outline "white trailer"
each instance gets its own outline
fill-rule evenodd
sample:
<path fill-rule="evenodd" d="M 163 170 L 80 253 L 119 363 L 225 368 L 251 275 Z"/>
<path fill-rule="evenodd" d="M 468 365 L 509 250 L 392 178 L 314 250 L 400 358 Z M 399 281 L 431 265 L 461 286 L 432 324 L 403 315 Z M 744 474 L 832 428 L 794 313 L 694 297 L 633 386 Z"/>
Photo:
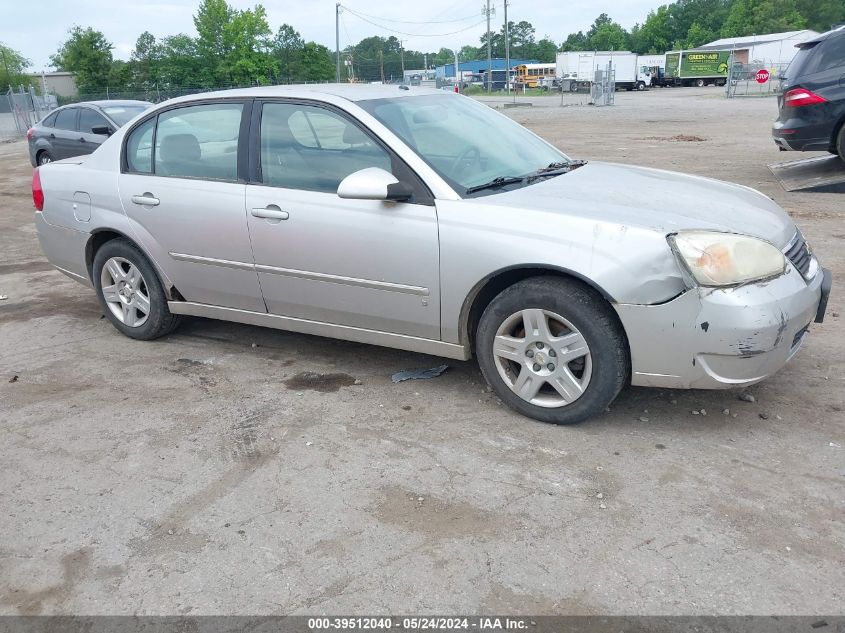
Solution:
<path fill-rule="evenodd" d="M 570 79 L 570 87 L 573 91 L 579 88 L 589 88 L 593 81 L 597 70 L 605 70 L 610 63 L 615 74 L 615 83 L 618 88 L 645 90 L 651 83 L 651 76 L 649 71 L 643 72 L 638 62 L 638 56 L 634 53 L 626 51 L 571 51 L 557 54 L 556 72 L 558 79 Z"/>

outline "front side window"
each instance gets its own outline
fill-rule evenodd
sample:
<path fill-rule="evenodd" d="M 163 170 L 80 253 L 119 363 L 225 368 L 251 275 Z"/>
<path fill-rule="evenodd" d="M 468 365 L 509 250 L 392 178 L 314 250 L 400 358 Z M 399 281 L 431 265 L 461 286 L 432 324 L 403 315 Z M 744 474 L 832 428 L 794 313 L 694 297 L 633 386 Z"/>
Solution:
<path fill-rule="evenodd" d="M 76 131 L 76 122 L 77 108 L 68 108 L 59 111 L 57 114 L 55 126 L 57 129 L 73 131 Z"/>
<path fill-rule="evenodd" d="M 159 115 L 155 139 L 153 168 L 155 175 L 175 177 L 231 181 L 237 180 L 237 152 L 243 103 L 221 103 L 190 106 L 167 111 Z"/>
<path fill-rule="evenodd" d="M 386 126 L 409 146 L 459 193 L 501 177 L 521 178 L 554 164 L 570 162 L 567 156 L 543 141 L 517 123 L 474 100 L 455 95 L 425 95 L 362 101 L 357 103 Z M 482 196 L 496 190 L 484 190 Z"/>
<path fill-rule="evenodd" d="M 109 125 L 105 118 L 95 111 L 88 108 L 81 108 L 79 116 L 79 131 L 90 134 L 93 133 L 93 128 L 98 127 L 108 127 Z"/>
<path fill-rule="evenodd" d="M 327 109 L 308 105 L 281 103 L 268 103 L 263 106 L 260 133 L 260 153 L 262 182 L 270 186 L 330 193 L 335 193 L 341 181 L 350 174 L 368 167 L 378 167 L 391 172 L 391 158 L 384 149 L 350 120 Z"/>
<path fill-rule="evenodd" d="M 44 119 L 41 124 L 46 127 L 54 127 L 57 115 L 57 112 L 53 112 Z"/>

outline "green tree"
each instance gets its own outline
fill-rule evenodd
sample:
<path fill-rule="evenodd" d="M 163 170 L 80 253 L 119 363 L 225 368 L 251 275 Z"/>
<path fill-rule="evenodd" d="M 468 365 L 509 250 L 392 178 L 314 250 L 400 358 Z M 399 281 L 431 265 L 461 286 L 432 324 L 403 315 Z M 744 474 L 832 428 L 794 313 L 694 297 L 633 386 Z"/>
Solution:
<path fill-rule="evenodd" d="M 203 62 L 198 53 L 197 41 L 189 35 L 183 34 L 178 34 L 166 37 L 160 42 L 159 88 L 170 88 L 184 86 L 195 86 L 210 85 L 202 83 Z"/>
<path fill-rule="evenodd" d="M 670 50 L 675 39 L 671 25 L 670 10 L 669 6 L 664 5 L 650 12 L 642 25 L 635 26 L 631 33 L 631 49 L 639 53 L 662 53 Z"/>
<path fill-rule="evenodd" d="M 539 62 L 548 63 L 555 62 L 558 49 L 557 45 L 550 37 L 546 36 L 535 43 L 532 50 L 531 57 Z"/>
<path fill-rule="evenodd" d="M 822 32 L 829 30 L 834 25 L 845 21 L 845 3 L 841 0 L 797 0 L 796 4 L 799 11 L 806 20 L 808 28 Z"/>
<path fill-rule="evenodd" d="M 583 51 L 589 49 L 589 39 L 581 30 L 576 33 L 569 34 L 565 41 L 561 44 L 560 51 Z"/>
<path fill-rule="evenodd" d="M 702 45 L 717 39 L 714 33 L 695 22 L 690 26 L 683 44 L 683 48 L 695 48 Z"/>
<path fill-rule="evenodd" d="M 224 27 L 224 57 L 222 65 L 227 80 L 239 85 L 258 83 L 267 84 L 275 68 L 270 52 L 272 47 L 271 30 L 267 21 L 265 8 L 260 4 L 251 9 L 230 12 L 230 20 Z"/>
<path fill-rule="evenodd" d="M 159 80 L 161 56 L 161 50 L 154 36 L 146 30 L 138 38 L 134 49 L 130 57 L 130 66 L 133 83 L 138 87 L 145 89 L 158 84 Z"/>
<path fill-rule="evenodd" d="M 766 34 L 792 30 L 803 29 L 806 25 L 806 20 L 798 11 L 794 0 L 735 0 L 721 31 L 723 37 L 736 37 L 757 34 Z"/>
<path fill-rule="evenodd" d="M 278 75 L 282 81 L 290 82 L 294 81 L 294 77 L 298 75 L 298 67 L 302 61 L 302 53 L 305 43 L 300 34 L 291 25 L 283 24 L 278 30 L 272 44 L 272 54 L 278 66 Z"/>
<path fill-rule="evenodd" d="M 629 42 L 628 33 L 617 23 L 609 19 L 606 14 L 601 14 L 594 24 L 588 32 L 589 42 L 591 50 L 626 50 L 629 46 Z"/>
<path fill-rule="evenodd" d="M 304 44 L 301 54 L 301 62 L 296 80 L 301 82 L 310 81 L 316 82 L 333 80 L 335 77 L 335 68 L 334 55 L 326 46 L 310 41 Z"/>
<path fill-rule="evenodd" d="M 668 6 L 672 33 L 671 41 L 673 48 L 681 47 L 689 37 L 690 30 L 696 23 L 698 26 L 692 35 L 701 36 L 707 31 L 713 36 L 700 43 L 702 44 L 716 39 L 729 13 L 733 0 L 678 0 Z"/>
<path fill-rule="evenodd" d="M 231 22 L 233 11 L 225 0 L 201 0 L 200 4 L 194 17 L 194 23 L 198 36 L 196 42 L 196 53 L 202 61 L 202 70 L 200 80 L 204 83 L 209 85 L 222 82 L 225 77 L 224 60 L 228 51 L 225 39 L 226 26 Z"/>
<path fill-rule="evenodd" d="M 69 31 L 70 36 L 55 54 L 51 56 L 51 62 L 58 70 L 74 72 L 77 88 L 80 93 L 95 92 L 107 86 L 113 59 L 111 51 L 114 46 L 105 38 L 104 34 L 89 27 L 84 29 L 76 24 Z"/>
<path fill-rule="evenodd" d="M 29 80 L 24 74 L 25 69 L 31 65 L 31 61 L 15 50 L 7 46 L 0 42 L 0 90 L 4 90 L 10 85 L 15 85 L 23 83 Z"/>

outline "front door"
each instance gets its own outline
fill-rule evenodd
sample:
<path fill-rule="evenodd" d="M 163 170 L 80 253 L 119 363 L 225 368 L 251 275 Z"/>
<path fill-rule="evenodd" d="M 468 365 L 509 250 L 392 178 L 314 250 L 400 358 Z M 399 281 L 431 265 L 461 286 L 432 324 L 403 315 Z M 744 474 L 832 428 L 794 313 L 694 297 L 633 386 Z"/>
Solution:
<path fill-rule="evenodd" d="M 261 287 L 269 313 L 290 317 L 440 340 L 439 272 L 439 250 L 436 210 L 426 192 L 407 203 L 340 199 L 335 192 L 344 176 L 367 167 L 380 167 L 407 181 L 413 175 L 381 144 L 341 112 L 321 106 L 288 102 L 263 104 L 260 125 L 257 183 L 247 186 L 246 202 L 250 235 Z"/>
<path fill-rule="evenodd" d="M 185 299 L 193 302 L 254 311 L 265 312 L 251 251 L 244 204 L 245 185 L 238 181 L 238 143 L 244 104 L 228 102 L 186 106 L 165 111 L 143 123 L 130 132 L 126 142 L 126 159 L 119 185 L 122 204 L 136 231 L 136 237 L 164 271 Z"/>

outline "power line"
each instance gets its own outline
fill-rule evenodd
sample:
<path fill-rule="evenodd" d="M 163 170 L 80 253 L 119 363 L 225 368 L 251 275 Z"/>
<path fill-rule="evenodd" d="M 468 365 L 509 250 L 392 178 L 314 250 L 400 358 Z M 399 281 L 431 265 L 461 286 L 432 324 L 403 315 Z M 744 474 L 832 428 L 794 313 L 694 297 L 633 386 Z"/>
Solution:
<path fill-rule="evenodd" d="M 366 22 L 376 27 L 386 31 L 412 37 L 441 37 L 453 35 L 467 31 L 484 23 L 486 19 L 475 23 L 461 29 L 445 33 L 432 34 L 416 33 L 406 32 L 383 25 L 373 21 L 351 9 L 345 6 L 344 9 L 353 15 Z"/>
<path fill-rule="evenodd" d="M 411 20 L 399 20 L 363 13 L 358 13 L 359 17 L 362 16 L 390 23 L 409 24 L 421 25 L 430 24 L 445 24 L 463 22 L 468 20 L 475 19 L 478 15 L 472 15 L 457 19 L 443 20 L 409 21 Z M 354 13 L 350 8 L 344 7 L 345 8 Z"/>

